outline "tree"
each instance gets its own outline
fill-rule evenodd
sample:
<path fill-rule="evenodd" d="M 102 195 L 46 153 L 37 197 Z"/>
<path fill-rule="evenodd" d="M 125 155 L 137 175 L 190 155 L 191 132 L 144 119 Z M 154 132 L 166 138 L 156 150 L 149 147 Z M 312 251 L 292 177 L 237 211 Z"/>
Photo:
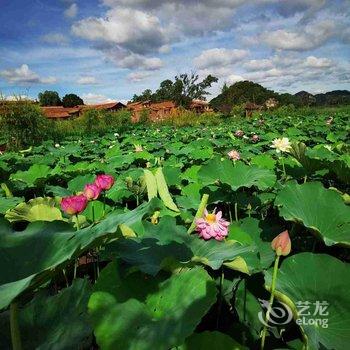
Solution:
<path fill-rule="evenodd" d="M 168 79 L 161 82 L 159 88 L 153 93 L 148 89 L 144 91 L 141 95 L 134 95 L 133 102 L 149 100 L 153 102 L 160 102 L 169 100 L 174 101 L 176 105 L 187 108 L 193 99 L 199 99 L 204 100 L 205 96 L 209 94 L 207 90 L 212 84 L 218 80 L 216 77 L 209 75 L 203 80 L 199 82 L 199 76 L 193 73 L 189 74 L 183 74 L 176 76 L 174 81 Z"/>
<path fill-rule="evenodd" d="M 62 103 L 58 93 L 55 91 L 49 91 L 47 90 L 43 92 L 38 94 L 38 96 L 39 102 L 41 106 L 58 106 L 62 105 Z"/>
<path fill-rule="evenodd" d="M 74 107 L 79 105 L 83 105 L 84 103 L 82 99 L 78 96 L 75 94 L 67 94 L 63 97 L 62 102 L 63 106 L 66 107 Z"/>
<path fill-rule="evenodd" d="M 132 97 L 132 102 L 142 102 L 147 101 L 152 99 L 152 94 L 153 96 L 152 90 L 148 89 L 146 89 L 139 95 L 134 94 L 133 99 Z"/>

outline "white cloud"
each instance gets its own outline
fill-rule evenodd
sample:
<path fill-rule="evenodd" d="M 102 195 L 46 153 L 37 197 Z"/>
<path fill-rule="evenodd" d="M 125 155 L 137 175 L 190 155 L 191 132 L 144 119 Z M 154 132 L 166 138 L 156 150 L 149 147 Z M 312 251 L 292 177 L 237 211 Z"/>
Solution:
<path fill-rule="evenodd" d="M 128 79 L 133 82 L 139 82 L 144 80 L 148 78 L 152 75 L 151 72 L 144 71 L 140 71 L 138 72 L 133 72 L 128 75 Z"/>
<path fill-rule="evenodd" d="M 160 58 L 152 57 L 151 58 L 136 54 L 131 54 L 123 58 L 118 61 L 118 65 L 123 68 L 133 69 L 137 68 L 141 68 L 147 70 L 156 70 L 160 69 L 163 65 L 163 63 Z"/>
<path fill-rule="evenodd" d="M 320 22 L 314 23 L 303 27 L 297 31 L 293 31 L 282 29 L 277 30 L 263 33 L 261 39 L 267 44 L 272 47 L 276 49 L 289 50 L 294 50 L 301 51 L 313 49 L 319 47 L 323 44 L 335 34 L 335 25 L 333 21 L 329 20 L 325 20 Z"/>
<path fill-rule="evenodd" d="M 104 95 L 96 93 L 86 93 L 88 94 L 83 94 L 81 97 L 83 100 L 85 104 L 94 104 L 103 103 L 116 102 L 116 100 L 115 99 L 111 99 L 107 97 Z"/>
<path fill-rule="evenodd" d="M 270 60 L 272 59 L 254 59 L 256 60 L 251 60 L 245 63 L 244 64 L 243 66 L 247 69 L 251 71 L 261 70 L 265 69 L 269 69 L 273 68 L 273 62 Z"/>
<path fill-rule="evenodd" d="M 75 18 L 77 14 L 78 10 L 78 7 L 76 3 L 74 3 L 70 5 L 64 12 L 65 17 L 70 18 Z"/>
<path fill-rule="evenodd" d="M 240 61 L 248 55 L 248 50 L 235 49 L 215 48 L 214 49 L 204 50 L 199 56 L 194 59 L 194 63 L 198 68 L 203 69 L 211 67 L 223 66 L 227 66 L 231 65 Z"/>
<path fill-rule="evenodd" d="M 92 85 L 97 83 L 97 81 L 95 77 L 93 76 L 84 76 L 80 77 L 77 81 L 78 84 L 85 85 Z"/>
<path fill-rule="evenodd" d="M 17 68 L 9 69 L 0 71 L 0 76 L 9 82 L 9 83 L 21 85 L 36 84 L 50 84 L 54 83 L 58 80 L 53 77 L 48 77 L 42 78 L 36 73 L 29 69 L 28 65 L 24 64 Z"/>
<path fill-rule="evenodd" d="M 242 76 L 233 74 L 232 74 L 228 76 L 225 81 L 228 84 L 233 84 L 239 81 L 241 81 L 245 80 Z"/>
<path fill-rule="evenodd" d="M 318 68 L 327 68 L 332 66 L 333 64 L 332 60 L 331 59 L 323 58 L 318 58 L 314 56 L 308 56 L 306 59 L 305 64 L 307 67 Z"/>
<path fill-rule="evenodd" d="M 49 33 L 45 35 L 44 35 L 40 38 L 42 42 L 44 42 L 50 44 L 64 45 L 68 43 L 69 41 L 69 39 L 64 35 L 60 33 Z"/>
<path fill-rule="evenodd" d="M 133 9 L 123 8 L 115 8 L 108 11 L 105 18 L 100 18 L 92 17 L 84 19 L 76 23 L 72 27 L 72 31 L 75 35 L 88 40 L 104 42 L 107 44 L 115 44 L 119 45 L 123 48 L 138 53 L 144 53 L 152 51 L 166 44 L 166 40 L 159 19 L 154 15 Z"/>

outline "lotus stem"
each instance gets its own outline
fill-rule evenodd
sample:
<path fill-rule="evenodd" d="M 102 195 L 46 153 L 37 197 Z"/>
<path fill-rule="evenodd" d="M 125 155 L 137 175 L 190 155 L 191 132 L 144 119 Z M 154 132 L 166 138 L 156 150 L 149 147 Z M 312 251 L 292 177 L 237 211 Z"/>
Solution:
<path fill-rule="evenodd" d="M 238 204 L 236 201 L 234 206 L 235 214 L 235 221 L 238 222 L 239 221 L 238 216 Z"/>
<path fill-rule="evenodd" d="M 284 176 L 286 179 L 286 173 L 285 169 L 284 158 L 283 157 L 279 158 L 281 159 L 281 162 Z"/>
<path fill-rule="evenodd" d="M 262 332 L 261 341 L 261 350 L 264 350 L 266 334 L 267 332 L 267 326 L 270 318 L 270 314 L 272 309 L 272 305 L 274 300 L 274 295 L 278 269 L 279 260 L 280 256 L 276 255 L 275 261 L 274 264 L 273 275 L 271 285 L 271 293 L 267 311 L 266 314 L 265 324 Z"/>
<path fill-rule="evenodd" d="M 187 232 L 190 234 L 191 233 L 194 231 L 196 224 L 196 220 L 202 217 L 205 209 L 206 208 L 209 197 L 209 195 L 207 194 L 203 194 L 199 207 L 196 213 L 193 221 Z"/>
<path fill-rule="evenodd" d="M 222 304 L 222 288 L 224 276 L 224 269 L 222 265 L 221 267 L 220 284 L 220 291 L 218 306 L 218 312 L 217 317 L 216 328 L 219 329 L 219 323 L 221 314 Z"/>
<path fill-rule="evenodd" d="M 21 350 L 22 348 L 20 333 L 18 321 L 18 305 L 15 301 L 10 304 L 10 325 L 11 333 L 12 349 L 15 350 Z"/>

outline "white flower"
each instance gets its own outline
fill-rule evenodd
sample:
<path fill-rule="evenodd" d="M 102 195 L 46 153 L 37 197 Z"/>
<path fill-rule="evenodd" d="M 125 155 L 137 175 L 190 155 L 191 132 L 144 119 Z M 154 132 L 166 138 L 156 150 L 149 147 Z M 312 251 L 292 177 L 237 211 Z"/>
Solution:
<path fill-rule="evenodd" d="M 134 145 L 135 149 L 135 152 L 142 152 L 143 151 L 143 147 L 141 145 L 137 144 Z"/>
<path fill-rule="evenodd" d="M 60 146 L 60 144 L 56 143 L 55 146 L 55 148 L 59 148 Z"/>
<path fill-rule="evenodd" d="M 275 149 L 277 153 L 284 152 L 288 152 L 291 150 L 291 146 L 290 142 L 288 138 L 285 137 L 283 138 L 274 139 L 271 146 L 270 147 Z"/>
<path fill-rule="evenodd" d="M 115 138 L 116 137 L 117 137 L 121 136 L 117 133 L 114 133 Z"/>

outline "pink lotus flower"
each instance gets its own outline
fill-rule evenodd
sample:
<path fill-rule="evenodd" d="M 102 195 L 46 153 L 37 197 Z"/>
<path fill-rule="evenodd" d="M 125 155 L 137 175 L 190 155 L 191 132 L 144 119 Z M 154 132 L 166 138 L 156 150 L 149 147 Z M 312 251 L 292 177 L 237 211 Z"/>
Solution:
<path fill-rule="evenodd" d="M 110 175 L 102 174 L 103 175 L 98 175 L 95 180 L 94 184 L 100 188 L 102 190 L 109 190 L 113 185 L 115 181 L 114 177 Z"/>
<path fill-rule="evenodd" d="M 242 130 L 237 130 L 234 135 L 237 137 L 241 137 L 239 138 L 243 137 L 244 133 Z"/>
<path fill-rule="evenodd" d="M 252 134 L 251 140 L 254 144 L 255 143 L 259 141 L 260 139 L 260 137 L 258 135 L 254 134 L 253 136 Z"/>
<path fill-rule="evenodd" d="M 231 150 L 231 151 L 227 153 L 228 157 L 232 160 L 236 161 L 240 160 L 240 154 L 239 152 L 235 150 Z"/>
<path fill-rule="evenodd" d="M 95 184 L 86 184 L 84 188 L 84 196 L 89 200 L 96 200 L 99 196 L 101 192 L 101 188 Z"/>
<path fill-rule="evenodd" d="M 228 230 L 229 222 L 222 218 L 222 212 L 215 213 L 215 209 L 211 214 L 206 209 L 202 218 L 196 220 L 196 230 L 201 238 L 208 240 L 214 238 L 219 241 L 222 241 L 228 234 Z"/>
<path fill-rule="evenodd" d="M 82 194 L 80 195 L 71 196 L 67 197 L 64 197 L 61 202 L 61 209 L 66 213 L 70 215 L 73 215 L 78 214 L 85 210 L 88 201 L 86 197 Z"/>
<path fill-rule="evenodd" d="M 275 237 L 271 243 L 271 246 L 274 251 L 275 249 L 276 254 L 280 256 L 281 255 L 285 256 L 289 254 L 291 250 L 291 242 L 288 231 L 289 230 L 285 230 L 277 236 Z"/>

